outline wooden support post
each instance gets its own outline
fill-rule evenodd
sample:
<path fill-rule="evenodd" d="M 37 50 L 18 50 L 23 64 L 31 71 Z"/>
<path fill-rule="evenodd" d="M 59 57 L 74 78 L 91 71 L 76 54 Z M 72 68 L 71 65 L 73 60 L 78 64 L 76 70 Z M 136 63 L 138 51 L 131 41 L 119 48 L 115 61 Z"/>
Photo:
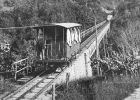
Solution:
<path fill-rule="evenodd" d="M 43 55 L 43 70 L 45 67 L 45 38 L 44 27 L 43 29 L 43 47 L 42 51 Z"/>
<path fill-rule="evenodd" d="M 69 81 L 70 73 L 66 73 L 66 87 L 68 91 L 68 87 Z"/>
<path fill-rule="evenodd" d="M 99 67 L 99 63 L 97 60 L 97 66 L 96 64 L 98 75 L 102 74 L 100 72 L 101 69 Z M 96 51 L 97 55 L 96 53 L 96 59 L 98 60 L 99 58 L 99 48 L 97 47 Z"/>
<path fill-rule="evenodd" d="M 46 45 L 47 47 L 46 46 L 47 50 L 47 58 L 49 58 L 48 54 L 49 50 L 48 52 L 49 46 L 50 45 Z M 51 58 L 52 56 L 52 46 L 51 48 Z"/>
<path fill-rule="evenodd" d="M 105 42 L 105 38 L 103 38 L 103 42 L 104 48 L 105 59 L 106 57 L 106 48 L 105 45 L 106 47 Z"/>
<path fill-rule="evenodd" d="M 100 76 L 102 76 L 102 69 L 100 67 Z"/>
<path fill-rule="evenodd" d="M 87 67 L 88 69 L 87 60 L 87 55 L 88 54 L 84 53 L 85 65 L 86 72 L 86 76 L 88 76 L 88 72 Z"/>
<path fill-rule="evenodd" d="M 44 61 L 45 57 L 45 49 L 43 47 L 42 51 L 43 57 L 42 55 Z"/>
<path fill-rule="evenodd" d="M 57 55 L 56 46 L 57 40 L 56 42 L 57 39 L 57 35 L 56 37 L 57 33 L 57 30 L 55 26 L 55 59 L 57 59 Z"/>
<path fill-rule="evenodd" d="M 53 91 L 52 96 L 52 100 L 55 100 L 55 83 L 53 83 L 52 87 Z"/>
<path fill-rule="evenodd" d="M 100 75 L 100 73 L 99 62 L 97 61 L 96 67 L 97 69 L 97 74 Z M 99 50 L 97 46 L 96 51 L 96 59 L 98 60 L 99 58 Z"/>
<path fill-rule="evenodd" d="M 100 73 L 99 64 L 96 64 L 97 72 L 98 75 L 100 75 Z M 98 62 L 97 61 L 97 63 L 98 63 Z"/>
<path fill-rule="evenodd" d="M 26 71 L 27 73 L 26 74 L 30 73 L 29 72 L 29 63 L 27 59 L 26 62 L 27 67 Z"/>
<path fill-rule="evenodd" d="M 63 28 L 63 56 L 61 57 L 65 57 L 65 30 Z"/>
<path fill-rule="evenodd" d="M 17 77 L 17 63 L 15 66 L 15 74 L 14 78 L 16 81 Z"/>

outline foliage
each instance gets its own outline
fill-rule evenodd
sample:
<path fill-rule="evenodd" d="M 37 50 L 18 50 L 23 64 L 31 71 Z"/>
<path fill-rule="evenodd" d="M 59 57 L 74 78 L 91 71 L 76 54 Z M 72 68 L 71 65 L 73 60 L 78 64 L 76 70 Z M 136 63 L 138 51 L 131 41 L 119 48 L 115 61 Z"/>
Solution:
<path fill-rule="evenodd" d="M 8 53 L 4 52 L 2 53 L 1 51 L 0 56 L 0 72 L 4 72 L 8 71 L 6 72 L 11 71 L 11 65 L 14 60 L 14 58 Z"/>
<path fill-rule="evenodd" d="M 121 100 L 128 96 L 132 93 L 133 93 L 134 89 L 138 88 L 139 86 L 139 77 L 134 77 L 132 78 L 125 76 L 123 77 L 121 78 L 123 79 L 117 78 L 117 77 L 112 80 L 113 81 L 109 80 L 105 81 L 95 84 L 95 88 L 96 86 L 95 90 L 97 95 L 96 96 L 97 100 Z"/>
<path fill-rule="evenodd" d="M 140 77 L 138 76 L 134 76 L 136 77 L 131 78 L 127 76 L 123 76 L 119 77 L 115 77 L 112 81 L 112 79 L 105 80 L 101 80 L 97 78 L 82 79 L 72 82 L 69 83 L 69 86 L 67 90 L 66 85 L 59 86 L 58 90 L 57 88 L 56 90 L 56 94 L 58 94 L 56 98 L 56 100 L 84 100 L 84 99 L 87 100 L 121 100 L 123 99 L 132 93 L 133 93 L 134 89 L 138 88 L 139 87 L 139 83 Z M 72 98 L 70 97 L 75 97 L 76 95 L 76 98 Z M 82 96 L 82 99 L 81 98 Z"/>
<path fill-rule="evenodd" d="M 138 50 L 140 45 L 139 36 L 139 24 L 140 8 L 140 4 L 139 0 L 132 0 L 134 1 L 128 0 L 123 1 L 121 0 L 74 0 L 76 1 L 70 0 L 65 1 L 63 0 L 56 1 L 42 0 L 23 0 L 25 1 L 19 0 L 7 0 L 3 3 L 5 3 L 6 7 L 12 7 L 15 9 L 8 11 L 1 11 L 0 14 L 0 26 L 3 27 L 17 27 L 31 25 L 40 24 L 38 25 L 56 22 L 75 22 L 82 23 L 84 28 L 90 27 L 90 26 L 94 25 L 95 18 L 96 16 L 97 22 L 100 22 L 106 19 L 107 14 L 106 14 L 102 11 L 102 7 L 106 8 L 107 9 L 114 9 L 115 14 L 113 20 L 111 24 L 111 30 L 108 36 L 107 40 L 107 44 L 113 44 L 112 50 L 123 53 L 126 55 L 130 55 L 130 52 L 134 52 Z M 29 42 L 33 41 L 36 37 L 33 30 L 32 32 L 30 29 L 9 29 L 7 30 L 1 30 L 1 34 L 3 34 L 8 37 L 9 42 L 11 45 L 11 50 L 13 54 L 18 59 L 16 60 L 21 59 L 28 56 L 30 54 L 28 51 L 28 46 L 32 48 L 35 52 L 35 48 L 33 48 L 34 44 Z M 117 49 L 115 48 L 113 47 L 117 47 Z"/>
<path fill-rule="evenodd" d="M 2 0 L 4 4 L 3 7 L 3 8 L 7 7 L 8 8 L 13 7 L 13 9 L 12 10 L 2 11 L 0 13 L 0 27 L 15 27 L 28 26 L 32 25 L 39 24 L 39 25 L 44 24 L 56 22 L 75 22 L 82 23 L 85 28 L 90 26 L 94 24 L 95 16 L 95 14 L 98 20 L 98 21 L 102 21 L 106 18 L 102 16 L 105 14 L 103 13 L 102 12 L 98 4 L 97 0 L 91 1 L 89 0 L 86 5 L 80 1 L 75 2 L 71 0 L 64 1 L 64 0 L 57 1 L 41 0 Z M 36 38 L 34 32 L 29 29 L 8 29 L 6 30 L 1 30 L 1 34 L 5 34 L 8 35 L 10 42 L 9 42 L 11 45 L 11 51 L 14 56 L 17 57 L 17 60 L 28 56 L 28 54 L 29 54 L 27 50 L 29 45 L 29 47 L 34 46 L 29 43 Z M 82 0 L 85 1 L 87 0 Z"/>
<path fill-rule="evenodd" d="M 117 48 L 122 49 L 120 51 L 123 55 L 127 56 L 134 55 L 139 51 L 139 33 L 140 29 L 139 28 L 140 22 L 139 18 L 140 14 L 140 1 L 138 0 L 123 0 L 125 1 L 119 0 L 104 0 L 106 1 L 100 0 L 102 5 L 107 8 L 112 9 L 114 9 L 115 14 L 112 21 L 111 25 L 111 29 L 108 35 L 108 40 L 107 44 L 112 44 L 116 46 L 112 46 L 112 50 L 116 51 L 118 53 L 117 49 Z M 116 48 L 113 47 L 118 47 Z"/>

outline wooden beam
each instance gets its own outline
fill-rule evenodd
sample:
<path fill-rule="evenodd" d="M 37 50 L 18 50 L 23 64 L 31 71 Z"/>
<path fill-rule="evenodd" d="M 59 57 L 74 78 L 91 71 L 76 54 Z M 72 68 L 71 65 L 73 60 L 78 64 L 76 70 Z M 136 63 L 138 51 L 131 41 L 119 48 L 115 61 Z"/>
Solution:
<path fill-rule="evenodd" d="M 87 59 L 87 55 L 88 54 L 84 53 L 85 65 L 86 72 L 86 76 L 88 76 L 88 70 Z"/>
<path fill-rule="evenodd" d="M 53 83 L 52 87 L 53 91 L 52 96 L 52 100 L 55 100 L 55 83 Z"/>

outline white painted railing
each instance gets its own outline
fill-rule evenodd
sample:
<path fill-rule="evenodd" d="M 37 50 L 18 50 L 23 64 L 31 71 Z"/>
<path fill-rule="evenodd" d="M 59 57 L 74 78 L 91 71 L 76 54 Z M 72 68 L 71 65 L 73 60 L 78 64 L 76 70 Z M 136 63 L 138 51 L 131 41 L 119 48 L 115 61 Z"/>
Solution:
<path fill-rule="evenodd" d="M 100 23 L 95 26 L 92 27 L 82 32 L 81 33 L 82 37 L 84 37 L 95 30 L 97 28 L 98 28 L 104 24 L 105 24 L 106 21 L 104 21 Z"/>
<path fill-rule="evenodd" d="M 27 57 L 27 58 L 19 60 L 20 61 L 17 61 L 12 64 L 12 68 L 14 72 L 14 77 L 15 81 L 17 78 L 17 74 L 22 71 L 25 70 L 27 70 L 28 73 L 28 69 L 32 66 L 30 66 L 28 61 L 29 59 L 29 57 Z"/>

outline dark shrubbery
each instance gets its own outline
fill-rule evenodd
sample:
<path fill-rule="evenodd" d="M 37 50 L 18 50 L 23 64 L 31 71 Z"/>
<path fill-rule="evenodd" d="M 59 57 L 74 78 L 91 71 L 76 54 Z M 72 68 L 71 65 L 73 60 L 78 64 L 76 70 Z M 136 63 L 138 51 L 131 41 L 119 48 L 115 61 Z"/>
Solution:
<path fill-rule="evenodd" d="M 139 87 L 140 81 L 140 77 L 138 76 L 134 76 L 136 77 L 131 78 L 127 76 L 122 76 L 121 78 L 115 77 L 112 81 L 111 79 L 107 80 L 101 80 L 103 81 L 96 79 L 90 79 L 79 80 L 74 82 L 70 82 L 67 90 L 66 85 L 63 85 L 57 89 L 56 93 L 58 96 L 57 95 L 56 100 L 121 100 L 130 95 L 134 90 L 135 89 Z"/>

